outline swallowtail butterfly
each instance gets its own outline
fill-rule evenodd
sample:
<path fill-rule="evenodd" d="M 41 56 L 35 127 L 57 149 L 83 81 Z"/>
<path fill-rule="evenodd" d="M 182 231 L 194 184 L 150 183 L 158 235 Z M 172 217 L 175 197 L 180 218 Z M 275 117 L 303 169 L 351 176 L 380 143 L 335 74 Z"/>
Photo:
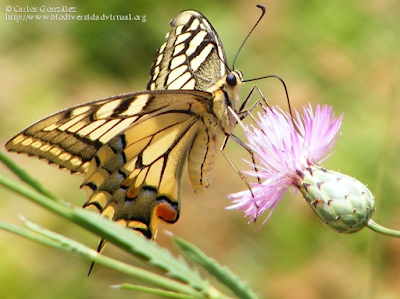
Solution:
<path fill-rule="evenodd" d="M 177 221 L 180 213 L 181 178 L 186 164 L 194 192 L 201 192 L 210 185 L 216 147 L 221 137 L 230 136 L 236 123 L 233 113 L 238 112 L 239 92 L 243 79 L 240 71 L 230 71 L 226 63 L 225 52 L 217 33 L 205 16 L 195 10 L 185 10 L 170 22 L 172 28 L 166 37 L 166 41 L 157 52 L 150 74 L 147 91 L 125 94 L 82 104 L 56 113 L 33 124 L 8 141 L 6 145 L 7 150 L 40 158 L 74 173 L 81 173 L 84 177 L 81 188 L 86 190 L 88 198 L 83 208 L 95 210 L 106 217 L 133 229 L 150 239 L 154 238 L 160 222 L 173 223 Z"/>

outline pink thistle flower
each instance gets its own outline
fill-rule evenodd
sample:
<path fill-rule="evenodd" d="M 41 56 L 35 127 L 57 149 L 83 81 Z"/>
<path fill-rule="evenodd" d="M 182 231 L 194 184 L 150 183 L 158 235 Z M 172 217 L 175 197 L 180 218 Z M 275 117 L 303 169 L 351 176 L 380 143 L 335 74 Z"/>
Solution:
<path fill-rule="evenodd" d="M 245 216 L 250 217 L 250 222 L 255 221 L 263 212 L 268 211 L 266 221 L 289 187 L 293 186 L 300 190 L 305 171 L 317 166 L 329 157 L 328 153 L 332 148 L 338 137 L 343 115 L 336 119 L 332 112 L 332 107 L 318 105 L 314 113 L 310 104 L 303 109 L 302 117 L 296 110 L 294 119 L 290 114 L 283 111 L 278 107 L 265 108 L 263 112 L 258 114 L 257 126 L 246 126 L 245 128 L 248 145 L 253 151 L 260 165 L 257 165 L 258 171 L 247 171 L 246 173 L 252 176 L 257 176 L 265 181 L 260 184 L 253 184 L 252 192 L 248 190 L 229 195 L 228 198 L 233 199 L 233 205 L 226 209 L 237 209 L 244 212 Z"/>
<path fill-rule="evenodd" d="M 279 108 L 266 108 L 263 112 L 258 114 L 257 126 L 246 126 L 245 129 L 249 147 L 253 150 L 260 165 L 257 165 L 259 172 L 251 171 L 245 172 L 252 176 L 257 176 L 265 180 L 262 184 L 253 184 L 252 190 L 254 198 L 249 190 L 244 191 L 229 195 L 228 198 L 233 199 L 233 205 L 227 208 L 244 211 L 246 217 L 250 217 L 250 222 L 255 221 L 264 211 L 269 210 L 266 221 L 289 187 L 297 184 L 298 170 L 302 170 L 312 164 L 318 164 L 327 158 L 327 154 L 333 146 L 339 136 L 338 132 L 342 119 L 342 115 L 336 120 L 332 114 L 332 108 L 327 106 L 317 106 L 315 114 L 310 104 L 307 108 L 303 108 L 303 117 L 296 110 L 294 120 L 290 114 L 283 111 Z"/>
<path fill-rule="evenodd" d="M 254 183 L 251 191 L 247 190 L 229 195 L 233 203 L 228 209 L 236 209 L 244 211 L 245 216 L 250 217 L 250 222 L 254 221 L 263 213 L 268 211 L 266 221 L 289 187 L 300 192 L 310 207 L 321 221 L 335 231 L 341 233 L 356 233 L 366 226 L 378 233 L 389 236 L 400 237 L 400 231 L 389 229 L 374 222 L 371 218 L 375 210 L 375 198 L 366 186 L 354 178 L 341 173 L 323 168 L 318 165 L 330 156 L 329 152 L 339 137 L 339 131 L 342 120 L 342 115 L 338 118 L 334 117 L 331 107 L 318 105 L 314 113 L 309 105 L 303 109 L 303 115 L 295 111 L 294 117 L 278 108 L 271 107 L 265 108 L 263 112 L 258 114 L 258 119 L 255 126 L 243 126 L 249 147 L 253 151 L 258 165 L 248 162 L 252 167 L 256 166 L 258 171 L 246 171 L 247 174 L 265 180 L 261 183 Z"/>

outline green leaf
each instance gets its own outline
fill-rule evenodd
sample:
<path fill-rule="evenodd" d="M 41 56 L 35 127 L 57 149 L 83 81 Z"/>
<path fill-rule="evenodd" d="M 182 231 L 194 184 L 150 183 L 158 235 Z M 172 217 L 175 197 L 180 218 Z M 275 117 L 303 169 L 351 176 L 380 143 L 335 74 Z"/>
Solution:
<path fill-rule="evenodd" d="M 0 184 L 21 195 L 26 198 L 59 215 L 67 219 L 71 219 L 71 215 L 72 211 L 71 209 L 67 207 L 67 204 L 60 200 L 55 201 L 52 199 L 32 189 L 27 187 L 20 182 L 10 178 L 0 173 Z"/>
<path fill-rule="evenodd" d="M 197 247 L 187 242 L 180 238 L 173 236 L 173 241 L 176 246 L 181 250 L 190 258 L 205 269 L 212 275 L 216 277 L 219 281 L 225 285 L 235 294 L 242 299 L 255 299 L 259 298 L 258 295 L 251 290 L 247 283 L 242 281 L 239 277 L 234 274 L 226 267 L 220 265 L 213 259 L 209 257 Z"/>

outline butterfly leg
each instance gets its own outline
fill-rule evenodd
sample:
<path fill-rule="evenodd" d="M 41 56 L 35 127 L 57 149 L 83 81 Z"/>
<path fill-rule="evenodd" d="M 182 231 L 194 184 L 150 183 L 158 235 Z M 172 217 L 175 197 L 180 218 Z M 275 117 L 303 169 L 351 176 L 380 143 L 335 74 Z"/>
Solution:
<path fill-rule="evenodd" d="M 255 119 L 251 113 L 257 106 L 265 107 L 263 106 L 269 107 L 268 102 L 262 92 L 257 86 L 253 86 L 253 87 L 241 106 L 238 113 L 232 111 L 230 112 L 236 114 L 238 118 L 238 122 L 242 120 L 248 116 L 253 120 Z M 224 151 L 229 139 L 232 139 L 248 152 L 251 157 L 255 172 L 258 172 L 254 155 L 254 152 L 243 142 L 239 138 L 232 134 L 226 134 L 222 147 L 221 146 L 221 151 L 225 158 L 231 166 L 238 174 L 244 182 L 250 191 L 251 193 L 251 189 L 250 185 L 245 177 L 237 168 L 227 156 Z M 246 107 L 253 94 L 256 90 L 261 97 L 262 101 L 257 101 L 253 104 L 247 109 L 245 110 Z M 257 175 L 257 180 L 261 185 L 261 180 Z"/>
<path fill-rule="evenodd" d="M 239 138 L 232 134 L 228 134 L 225 138 L 222 146 L 220 150 L 223 155 L 228 162 L 235 170 L 244 182 L 251 192 L 251 188 L 246 178 L 236 167 L 225 153 L 224 151 L 229 139 L 232 139 L 244 149 L 248 152 L 251 157 L 255 172 L 259 172 L 256 166 L 256 161 L 254 156 L 254 152 L 242 141 Z M 258 176 L 257 178 L 257 182 L 261 184 L 261 180 Z"/>
<path fill-rule="evenodd" d="M 248 188 L 252 195 L 253 198 L 254 196 L 252 189 L 247 179 L 243 173 L 237 168 L 224 151 L 224 149 L 230 136 L 233 140 L 233 135 L 232 135 L 225 137 L 224 143 L 220 150 L 222 154 L 226 160 L 230 165 L 236 172 L 245 184 L 247 188 Z M 238 138 L 237 140 L 239 140 Z M 252 157 L 253 159 L 253 156 Z"/>

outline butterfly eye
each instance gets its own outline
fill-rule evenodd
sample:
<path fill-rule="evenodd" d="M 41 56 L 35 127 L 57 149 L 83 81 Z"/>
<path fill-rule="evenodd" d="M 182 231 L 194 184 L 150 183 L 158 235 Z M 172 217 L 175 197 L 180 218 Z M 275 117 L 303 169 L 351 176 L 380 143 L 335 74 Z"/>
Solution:
<path fill-rule="evenodd" d="M 226 81 L 229 86 L 235 86 L 237 83 L 236 76 L 234 74 L 230 74 L 226 77 Z"/>

